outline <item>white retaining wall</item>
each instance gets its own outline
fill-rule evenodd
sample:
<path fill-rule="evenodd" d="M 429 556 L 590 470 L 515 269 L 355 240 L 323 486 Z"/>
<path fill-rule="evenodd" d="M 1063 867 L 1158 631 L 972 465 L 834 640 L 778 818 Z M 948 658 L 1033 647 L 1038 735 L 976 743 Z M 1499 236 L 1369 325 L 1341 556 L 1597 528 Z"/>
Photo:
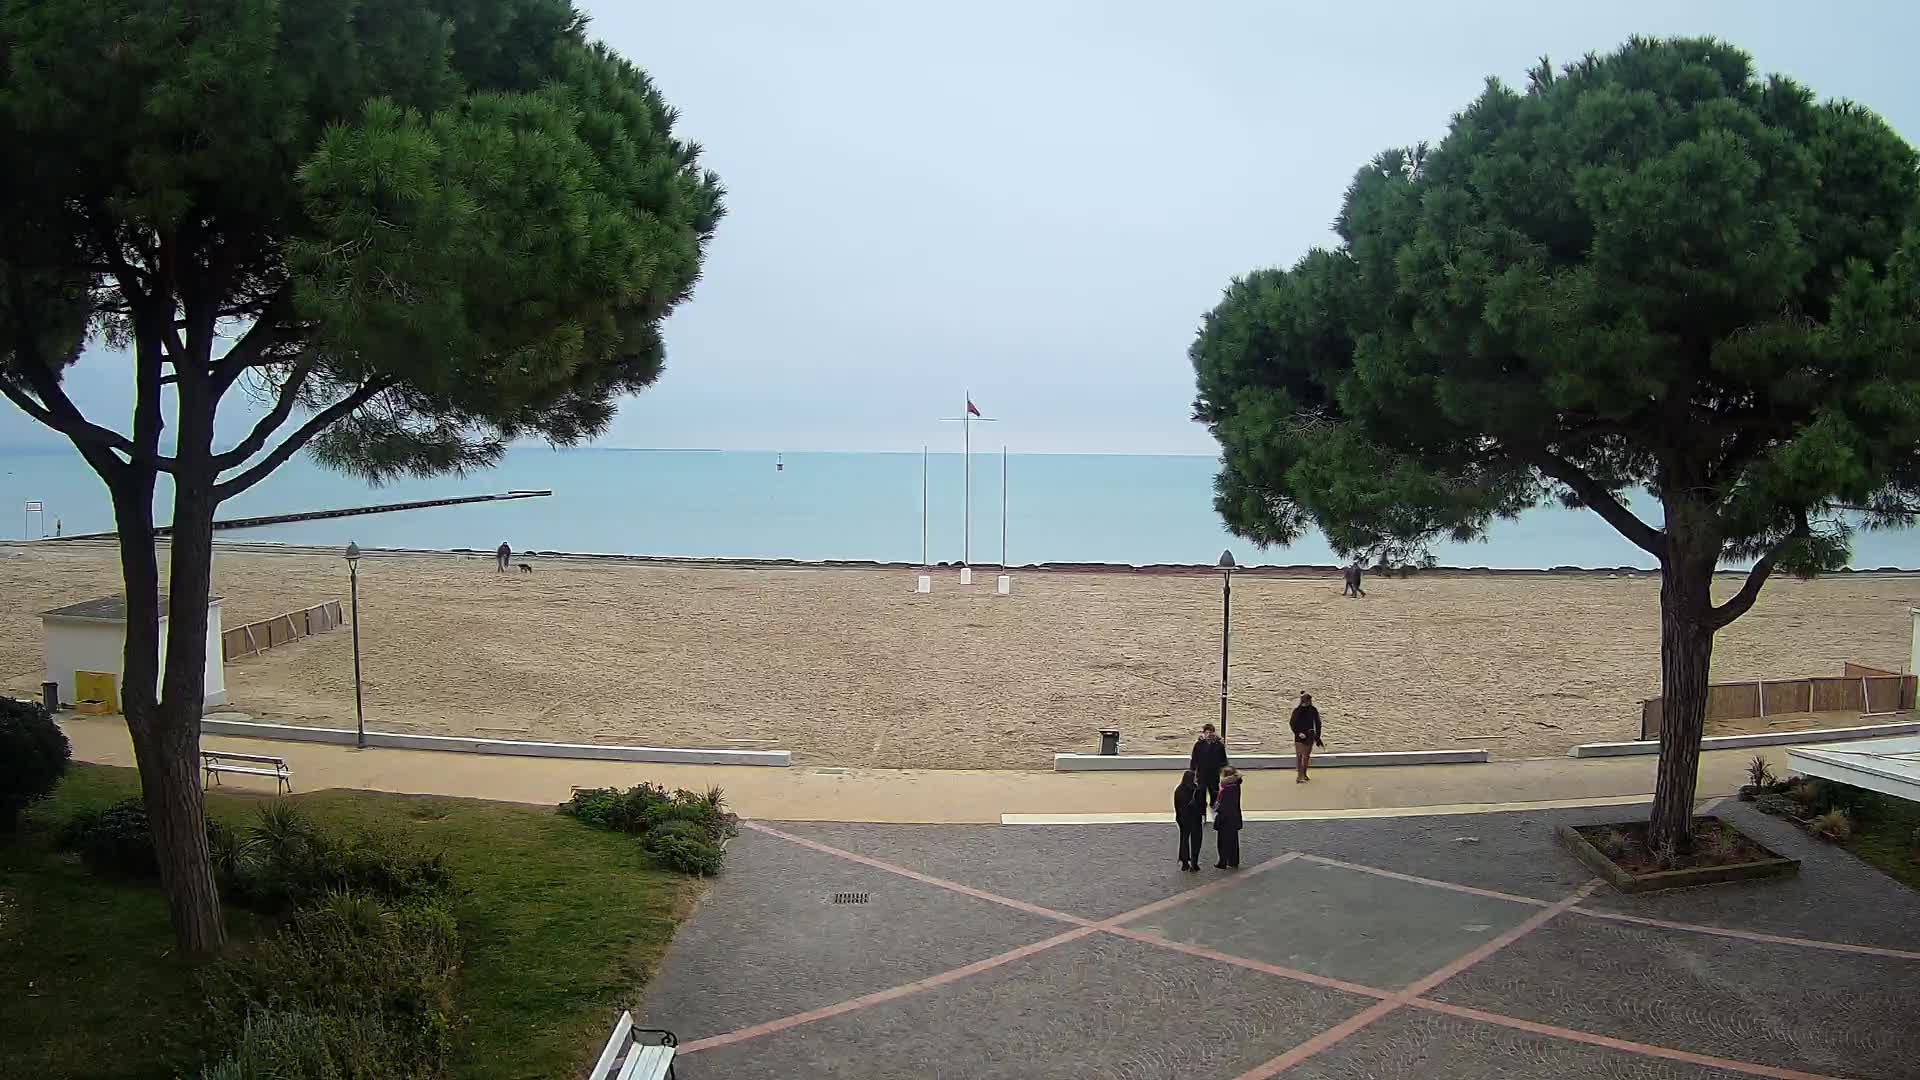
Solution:
<path fill-rule="evenodd" d="M 462 752 L 517 756 L 668 763 L 764 766 L 785 767 L 791 764 L 789 750 L 690 749 L 559 743 L 417 735 L 368 731 L 365 736 L 368 747 Z M 202 734 L 252 738 L 315 742 L 352 746 L 357 742 L 354 729 L 322 728 L 226 720 L 202 719 Z"/>
<path fill-rule="evenodd" d="M 1478 749 L 1387 752 L 1358 752 L 1314 754 L 1311 764 L 1315 767 L 1485 763 L 1490 760 L 1489 750 Z M 1106 755 L 1075 753 L 1056 753 L 1054 771 L 1183 770 L 1189 766 L 1190 757 L 1186 755 Z M 1232 754 L 1229 763 L 1239 770 L 1295 768 L 1295 758 L 1290 754 Z"/>
<path fill-rule="evenodd" d="M 1832 729 L 1818 729 L 1702 738 L 1701 746 L 1702 751 L 1780 745 L 1792 745 L 1875 738 L 1920 733 L 1920 722 L 1897 723 Z M 1580 744 L 1569 750 L 1569 757 L 1586 758 L 1659 754 L 1661 743 L 1657 740 Z"/>

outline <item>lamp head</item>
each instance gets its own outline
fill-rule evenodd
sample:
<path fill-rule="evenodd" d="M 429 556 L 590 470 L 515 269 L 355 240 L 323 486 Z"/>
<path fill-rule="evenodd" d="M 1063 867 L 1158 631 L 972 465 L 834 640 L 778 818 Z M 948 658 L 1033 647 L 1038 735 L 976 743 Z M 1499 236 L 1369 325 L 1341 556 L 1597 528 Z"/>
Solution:
<path fill-rule="evenodd" d="M 1218 567 L 1224 570 L 1229 571 L 1236 567 L 1236 562 L 1230 550 L 1223 550 L 1217 564 Z"/>
<path fill-rule="evenodd" d="M 361 556 L 360 550 L 355 542 L 350 542 L 344 556 L 351 566 L 356 563 Z"/>

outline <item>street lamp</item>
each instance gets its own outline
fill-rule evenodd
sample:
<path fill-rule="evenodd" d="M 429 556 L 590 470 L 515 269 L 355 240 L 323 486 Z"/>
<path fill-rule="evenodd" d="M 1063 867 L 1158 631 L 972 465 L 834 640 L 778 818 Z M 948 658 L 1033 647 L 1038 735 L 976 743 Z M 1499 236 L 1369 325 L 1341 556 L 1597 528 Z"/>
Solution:
<path fill-rule="evenodd" d="M 1219 729 L 1222 741 L 1226 740 L 1228 727 L 1228 669 L 1230 634 L 1230 616 L 1231 576 L 1236 564 L 1230 551 L 1224 549 L 1217 564 L 1223 573 L 1223 622 L 1219 701 L 1220 707 Z"/>
<path fill-rule="evenodd" d="M 350 570 L 350 580 L 355 689 L 356 725 L 356 748 L 365 749 L 365 736 L 362 700 L 358 607 L 357 602 L 357 563 L 362 554 L 356 543 L 350 542 L 344 554 Z"/>

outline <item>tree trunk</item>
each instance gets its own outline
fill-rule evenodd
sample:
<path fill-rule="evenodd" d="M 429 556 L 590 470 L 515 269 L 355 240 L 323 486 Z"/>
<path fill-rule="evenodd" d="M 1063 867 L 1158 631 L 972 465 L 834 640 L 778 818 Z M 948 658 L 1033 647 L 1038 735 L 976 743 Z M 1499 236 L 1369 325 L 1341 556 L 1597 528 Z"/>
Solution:
<path fill-rule="evenodd" d="M 1661 599 L 1661 743 L 1649 840 L 1656 851 L 1680 858 L 1691 852 L 1693 813 L 1701 739 L 1703 735 L 1713 641 L 1711 585 L 1720 547 L 1718 539 L 1698 528 L 1690 508 L 1668 502 L 1668 555 L 1663 559 Z"/>

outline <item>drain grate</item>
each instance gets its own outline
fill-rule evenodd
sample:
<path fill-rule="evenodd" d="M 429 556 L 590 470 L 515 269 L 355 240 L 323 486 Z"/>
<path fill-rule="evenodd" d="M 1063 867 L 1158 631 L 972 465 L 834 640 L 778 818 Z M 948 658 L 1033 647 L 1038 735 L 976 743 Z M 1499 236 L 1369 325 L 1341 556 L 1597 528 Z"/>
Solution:
<path fill-rule="evenodd" d="M 870 893 L 864 892 L 843 892 L 832 894 L 832 903 L 836 905 L 857 904 L 868 904 L 870 899 Z"/>

